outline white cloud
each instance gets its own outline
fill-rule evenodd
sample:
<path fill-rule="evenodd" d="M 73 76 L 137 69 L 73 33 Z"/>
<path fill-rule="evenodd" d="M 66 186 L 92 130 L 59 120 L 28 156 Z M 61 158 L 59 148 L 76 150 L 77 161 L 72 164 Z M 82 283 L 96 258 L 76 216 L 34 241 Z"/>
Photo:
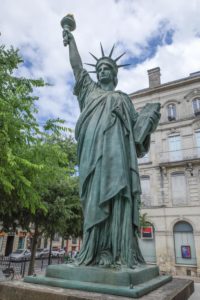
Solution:
<path fill-rule="evenodd" d="M 66 119 L 68 125 L 73 127 L 79 114 L 78 104 L 72 92 L 72 73 L 68 58 L 68 49 L 63 47 L 60 20 L 67 13 L 73 13 L 77 23 L 77 28 L 74 33 L 83 62 L 92 62 L 89 51 L 98 56 L 100 55 L 99 41 L 103 43 L 106 53 L 110 51 L 113 43 L 118 43 L 114 56 L 120 54 L 124 49 L 129 51 L 125 59 L 143 54 L 145 48 L 148 52 L 148 41 L 159 34 L 161 24 L 165 24 L 164 30 L 174 30 L 173 41 L 172 45 L 164 45 L 157 47 L 155 55 L 149 58 L 132 68 L 119 70 L 119 83 L 118 88 L 128 93 L 148 86 L 147 70 L 160 65 L 162 76 L 162 82 L 170 81 L 187 76 L 192 72 L 200 70 L 199 56 L 200 50 L 200 40 L 199 36 L 200 20 L 199 16 L 200 6 L 200 1 L 192 0 L 147 0 L 126 0 L 120 1 L 108 0 L 103 2 L 96 0 L 71 0 L 36 0 L 32 1 L 22 0 L 15 1 L 11 0 L 0 0 L 0 19 L 1 43 L 19 48 L 21 53 L 25 60 L 30 62 L 29 67 L 23 66 L 19 71 L 23 76 L 40 77 L 53 83 L 54 87 L 47 87 L 40 91 L 39 115 L 42 120 L 49 117 L 58 117 Z"/>

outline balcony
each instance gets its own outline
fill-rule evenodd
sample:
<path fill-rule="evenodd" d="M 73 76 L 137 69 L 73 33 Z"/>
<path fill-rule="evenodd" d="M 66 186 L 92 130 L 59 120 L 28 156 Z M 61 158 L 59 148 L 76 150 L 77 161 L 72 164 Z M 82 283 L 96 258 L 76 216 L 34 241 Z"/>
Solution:
<path fill-rule="evenodd" d="M 169 151 L 160 153 L 160 160 L 159 164 L 176 164 L 178 165 L 182 163 L 180 162 L 188 162 L 197 160 L 197 162 L 200 158 L 200 147 L 192 147 L 194 148 L 190 148 L 179 150 Z"/>

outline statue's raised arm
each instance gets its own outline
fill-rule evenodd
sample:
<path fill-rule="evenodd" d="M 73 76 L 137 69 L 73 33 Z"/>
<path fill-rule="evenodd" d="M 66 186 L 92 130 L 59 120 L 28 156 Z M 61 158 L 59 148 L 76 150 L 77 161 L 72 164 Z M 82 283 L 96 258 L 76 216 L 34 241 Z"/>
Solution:
<path fill-rule="evenodd" d="M 69 55 L 71 67 L 72 67 L 75 78 L 77 79 L 79 73 L 83 67 L 81 58 L 79 53 L 77 47 L 74 37 L 71 32 L 71 31 L 75 30 L 76 26 L 76 24 L 73 15 L 69 14 L 68 13 L 61 21 L 61 25 L 63 29 L 63 40 L 64 46 L 70 45 L 69 46 Z"/>

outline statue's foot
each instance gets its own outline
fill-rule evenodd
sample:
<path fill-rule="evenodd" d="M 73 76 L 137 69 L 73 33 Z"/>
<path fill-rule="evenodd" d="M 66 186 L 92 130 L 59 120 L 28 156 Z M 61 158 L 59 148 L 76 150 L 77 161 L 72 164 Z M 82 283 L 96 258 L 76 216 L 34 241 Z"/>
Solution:
<path fill-rule="evenodd" d="M 113 263 L 113 258 L 111 252 L 107 250 L 103 251 L 100 254 L 99 265 L 102 267 L 110 267 Z"/>

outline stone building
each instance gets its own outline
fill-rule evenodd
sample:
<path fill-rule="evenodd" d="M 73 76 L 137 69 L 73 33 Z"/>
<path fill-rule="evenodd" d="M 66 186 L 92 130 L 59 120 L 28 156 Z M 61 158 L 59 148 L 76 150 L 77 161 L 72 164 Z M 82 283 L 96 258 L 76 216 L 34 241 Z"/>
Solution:
<path fill-rule="evenodd" d="M 142 195 L 142 214 L 146 213 L 149 222 L 153 229 L 154 234 L 148 239 L 144 238 L 140 240 L 142 250 L 147 262 L 152 263 L 158 263 L 162 272 L 170 272 L 175 275 L 185 275 L 200 276 L 200 72 L 191 73 L 188 77 L 162 84 L 160 78 L 160 68 L 156 68 L 148 71 L 149 81 L 149 87 L 145 89 L 135 92 L 130 95 L 137 111 L 138 111 L 147 103 L 160 102 L 161 106 L 161 117 L 159 125 L 156 131 L 152 136 L 151 141 L 151 146 L 149 154 L 139 160 L 139 166 L 141 179 Z"/>
<path fill-rule="evenodd" d="M 0 226 L 0 257 L 3 256 L 8 256 L 13 252 L 19 249 L 27 249 L 25 248 L 31 249 L 32 235 L 34 233 L 34 229 L 32 229 L 32 234 L 23 230 L 21 229 L 23 228 L 18 228 L 16 231 L 4 232 Z M 59 248 L 57 249 L 64 248 L 65 248 L 66 252 L 76 252 L 80 250 L 81 245 L 82 241 L 80 237 L 76 238 L 72 237 L 68 239 L 63 241 L 61 237 L 57 234 L 55 234 L 53 239 L 52 242 L 52 249 Z M 37 248 L 49 248 L 50 246 L 50 240 L 49 238 L 41 237 L 38 241 Z"/>

